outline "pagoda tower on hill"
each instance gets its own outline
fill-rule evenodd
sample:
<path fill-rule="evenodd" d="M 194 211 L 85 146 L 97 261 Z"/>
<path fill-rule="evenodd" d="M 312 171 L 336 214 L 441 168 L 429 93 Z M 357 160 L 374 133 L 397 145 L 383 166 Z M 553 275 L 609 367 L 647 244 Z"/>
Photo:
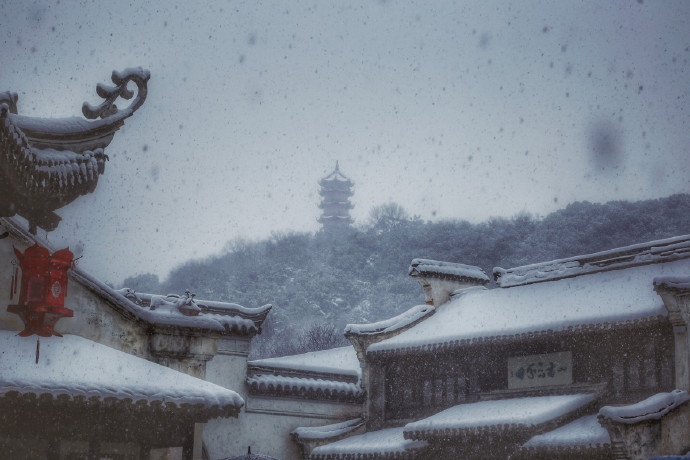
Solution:
<path fill-rule="evenodd" d="M 349 199 L 353 194 L 352 188 L 354 183 L 339 170 L 339 165 L 337 161 L 334 171 L 319 181 L 320 189 L 319 193 L 322 197 L 322 200 L 318 207 L 322 209 L 322 214 L 318 221 L 322 226 L 323 230 L 329 232 L 341 230 L 347 228 L 353 221 L 349 214 L 349 210 L 354 208 Z"/>

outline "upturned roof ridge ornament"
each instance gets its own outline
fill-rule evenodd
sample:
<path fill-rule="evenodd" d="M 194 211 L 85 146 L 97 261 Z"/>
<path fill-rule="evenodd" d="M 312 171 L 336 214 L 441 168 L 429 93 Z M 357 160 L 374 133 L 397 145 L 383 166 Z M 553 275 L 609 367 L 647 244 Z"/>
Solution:
<path fill-rule="evenodd" d="M 93 106 L 85 101 L 82 106 L 82 113 L 88 119 L 106 118 L 118 114 L 119 110 L 114 103 L 119 97 L 128 100 L 134 96 L 134 92 L 128 89 L 127 85 L 130 81 L 135 83 L 137 87 L 137 97 L 121 114 L 126 114 L 125 118 L 132 115 L 145 101 L 147 94 L 147 83 L 150 78 L 150 72 L 139 67 L 135 68 L 128 68 L 121 72 L 113 71 L 111 78 L 113 82 L 116 86 L 110 86 L 100 83 L 96 85 L 96 92 L 104 101 L 97 106 Z"/>
<path fill-rule="evenodd" d="M 3 109 L 15 114 L 17 113 L 17 104 L 18 96 L 16 92 L 3 91 L 5 92 L 0 92 L 0 105 L 6 106 Z"/>
<path fill-rule="evenodd" d="M 17 94 L 9 91 L 0 92 L 0 217 L 18 214 L 29 220 L 30 231 L 35 234 L 37 226 L 49 231 L 54 230 L 61 219 L 54 211 L 70 203 L 80 196 L 95 191 L 99 175 L 104 173 L 105 163 L 109 158 L 103 151 L 111 142 L 115 133 L 124 123 L 145 101 L 150 73 L 142 68 L 128 68 L 121 72 L 114 71 L 111 78 L 115 86 L 100 84 L 96 85 L 96 92 L 103 100 L 97 107 L 85 102 L 82 107 L 82 112 L 86 119 L 76 117 L 48 119 L 18 115 Z M 114 102 L 119 98 L 128 100 L 134 98 L 125 109 L 118 109 Z M 127 87 L 130 82 L 136 84 L 136 93 Z"/>

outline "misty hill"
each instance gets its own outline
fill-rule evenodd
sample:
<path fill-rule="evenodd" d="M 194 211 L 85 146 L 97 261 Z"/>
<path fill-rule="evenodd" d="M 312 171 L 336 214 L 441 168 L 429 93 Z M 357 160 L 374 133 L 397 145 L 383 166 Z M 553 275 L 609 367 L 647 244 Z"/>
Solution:
<path fill-rule="evenodd" d="M 423 301 L 422 288 L 406 274 L 411 258 L 420 257 L 479 265 L 489 274 L 494 266 L 509 267 L 603 250 L 635 243 L 690 233 L 690 194 L 680 194 L 661 199 L 635 202 L 617 201 L 604 204 L 576 202 L 539 220 L 525 213 L 509 218 L 494 218 L 479 224 L 458 220 L 430 222 L 411 217 L 397 204 L 388 204 L 374 208 L 366 225 L 353 228 L 336 238 L 321 232 L 316 234 L 300 233 L 277 234 L 266 240 L 257 242 L 233 241 L 222 254 L 202 260 L 189 261 L 179 266 L 162 283 L 155 275 L 145 274 L 127 278 L 123 285 L 143 292 L 179 293 L 188 288 L 202 298 L 236 302 L 248 306 L 272 303 L 275 307 L 265 324 L 263 337 L 255 341 L 256 354 L 265 356 L 284 354 L 328 347 L 344 343 L 340 329 L 348 322 L 370 322 L 393 316 Z"/>

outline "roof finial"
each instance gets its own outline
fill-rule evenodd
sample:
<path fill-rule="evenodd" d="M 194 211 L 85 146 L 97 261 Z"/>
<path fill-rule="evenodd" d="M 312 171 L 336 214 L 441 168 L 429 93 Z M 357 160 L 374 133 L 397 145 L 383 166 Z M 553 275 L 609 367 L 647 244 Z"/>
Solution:
<path fill-rule="evenodd" d="M 339 162 L 340 161 L 336 160 L 336 164 L 335 169 L 336 172 L 339 171 Z"/>

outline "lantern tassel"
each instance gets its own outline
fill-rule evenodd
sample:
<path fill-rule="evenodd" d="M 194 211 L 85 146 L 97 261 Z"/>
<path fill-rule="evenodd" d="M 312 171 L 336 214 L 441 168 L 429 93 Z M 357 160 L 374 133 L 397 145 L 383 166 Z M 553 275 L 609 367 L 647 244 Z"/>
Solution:
<path fill-rule="evenodd" d="M 40 351 L 40 340 L 37 336 L 36 354 L 36 358 L 35 360 L 36 364 L 38 364 Z"/>

